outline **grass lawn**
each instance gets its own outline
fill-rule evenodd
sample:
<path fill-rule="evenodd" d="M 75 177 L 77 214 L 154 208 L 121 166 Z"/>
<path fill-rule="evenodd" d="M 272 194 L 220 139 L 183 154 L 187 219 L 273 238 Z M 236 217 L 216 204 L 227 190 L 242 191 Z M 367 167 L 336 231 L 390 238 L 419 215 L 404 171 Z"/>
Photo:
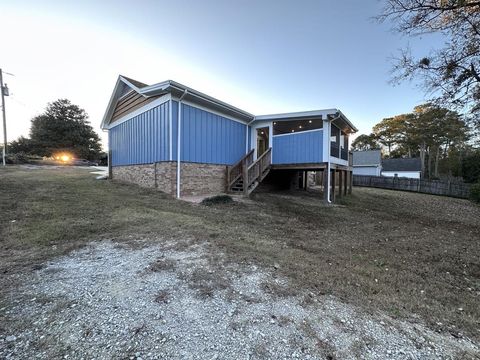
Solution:
<path fill-rule="evenodd" d="M 46 168 L 32 169 L 11 167 L 0 170 L 0 212 L 2 216 L 0 227 L 0 288 L 6 290 L 15 285 L 8 275 L 38 268 L 47 260 L 93 241 L 108 239 L 135 244 L 136 240 L 160 241 L 164 239 L 178 239 L 178 247 L 198 242 L 207 243 L 211 259 L 235 263 L 250 263 L 276 270 L 289 279 L 289 286 L 279 288 L 268 284 L 268 290 L 283 296 L 307 290 L 316 294 L 330 294 L 372 312 L 382 310 L 392 316 L 427 323 L 431 328 L 457 336 L 467 336 L 478 342 L 480 337 L 480 207 L 464 200 L 410 193 L 373 189 L 354 188 L 354 194 L 335 206 L 324 207 L 318 194 L 301 192 L 290 194 L 255 194 L 250 201 L 204 206 L 174 200 L 159 192 L 114 182 L 96 180 L 86 169 L 63 168 L 58 169 Z"/>

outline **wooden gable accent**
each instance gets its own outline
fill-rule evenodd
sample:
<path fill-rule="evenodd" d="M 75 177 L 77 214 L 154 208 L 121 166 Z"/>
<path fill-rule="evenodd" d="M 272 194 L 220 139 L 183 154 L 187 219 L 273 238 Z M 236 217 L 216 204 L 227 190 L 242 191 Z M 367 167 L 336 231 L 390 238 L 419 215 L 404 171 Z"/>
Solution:
<path fill-rule="evenodd" d="M 158 98 L 160 96 L 149 97 L 147 98 L 143 96 L 132 90 L 132 91 L 127 94 L 123 97 L 118 100 L 115 108 L 113 112 L 111 122 L 113 122 L 126 115 L 142 107 Z"/>

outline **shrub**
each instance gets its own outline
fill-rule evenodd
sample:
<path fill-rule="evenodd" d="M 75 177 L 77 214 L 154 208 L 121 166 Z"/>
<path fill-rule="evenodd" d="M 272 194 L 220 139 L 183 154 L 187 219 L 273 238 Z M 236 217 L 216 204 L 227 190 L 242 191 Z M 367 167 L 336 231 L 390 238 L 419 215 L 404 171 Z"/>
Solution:
<path fill-rule="evenodd" d="M 6 160 L 7 163 L 10 164 L 24 164 L 29 163 L 29 156 L 23 152 L 17 152 L 19 153 L 12 154 L 8 154 Z"/>
<path fill-rule="evenodd" d="M 472 185 L 470 191 L 470 198 L 474 201 L 478 203 L 480 203 L 480 182 L 477 183 Z"/>
<path fill-rule="evenodd" d="M 203 199 L 201 203 L 203 205 L 209 206 L 212 205 L 221 204 L 232 203 L 233 201 L 232 197 L 228 195 L 216 195 L 218 196 L 214 196 Z"/>

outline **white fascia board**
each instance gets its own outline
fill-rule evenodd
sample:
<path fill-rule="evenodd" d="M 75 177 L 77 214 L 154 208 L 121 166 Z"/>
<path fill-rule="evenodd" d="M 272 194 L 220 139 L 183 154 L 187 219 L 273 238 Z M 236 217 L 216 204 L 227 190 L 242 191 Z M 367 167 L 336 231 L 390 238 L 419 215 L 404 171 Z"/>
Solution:
<path fill-rule="evenodd" d="M 336 109 L 325 109 L 323 110 L 318 110 L 298 112 L 285 113 L 275 114 L 263 115 L 255 116 L 254 121 L 275 120 L 280 120 L 278 121 L 284 120 L 295 119 L 305 117 L 317 117 L 322 118 L 336 113 L 339 111 Z"/>
<path fill-rule="evenodd" d="M 139 90 L 142 94 L 149 96 L 155 95 L 156 93 L 164 91 L 170 86 L 170 80 L 169 80 L 148 86 L 145 87 Z"/>
<path fill-rule="evenodd" d="M 132 83 L 122 76 L 120 74 L 119 78 L 126 84 L 131 88 L 135 90 L 136 92 L 140 92 L 140 89 L 136 86 L 132 84 Z"/>
<path fill-rule="evenodd" d="M 358 130 L 344 114 L 339 110 L 337 110 L 342 117 L 345 122 L 350 126 L 353 131 L 354 132 L 358 132 Z"/>
<path fill-rule="evenodd" d="M 111 129 L 147 111 L 163 104 L 169 101 L 171 98 L 170 94 L 167 94 L 138 109 L 130 113 L 129 113 L 115 121 L 111 124 L 106 127 L 106 129 Z"/>
<path fill-rule="evenodd" d="M 154 95 L 159 92 L 171 91 L 173 89 L 183 92 L 187 91 L 188 95 L 191 96 L 196 97 L 210 103 L 238 114 L 249 119 L 253 119 L 255 116 L 234 106 L 212 97 L 201 92 L 171 80 L 166 81 L 140 89 L 141 93 L 146 94 L 150 96 Z"/>
<path fill-rule="evenodd" d="M 120 75 L 117 79 L 114 89 L 111 96 L 108 104 L 103 118 L 100 126 L 103 131 L 107 128 L 105 125 L 108 119 L 113 111 L 113 104 L 118 96 L 119 88 L 119 86 L 121 82 L 121 78 Z"/>
<path fill-rule="evenodd" d="M 201 92 L 174 81 L 170 80 L 170 84 L 174 87 L 181 90 L 187 90 L 189 95 L 193 95 L 197 97 L 201 98 L 207 101 L 228 109 L 234 112 L 236 112 L 246 117 L 253 119 L 254 115 L 247 112 L 239 108 L 217 99 L 210 96 Z"/>

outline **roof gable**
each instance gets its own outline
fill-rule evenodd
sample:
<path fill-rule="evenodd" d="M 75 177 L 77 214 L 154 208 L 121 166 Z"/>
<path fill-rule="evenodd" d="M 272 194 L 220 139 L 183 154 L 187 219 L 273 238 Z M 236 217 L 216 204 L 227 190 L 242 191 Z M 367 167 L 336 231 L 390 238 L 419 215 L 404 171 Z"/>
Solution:
<path fill-rule="evenodd" d="M 391 159 L 386 159 L 382 160 L 382 170 L 385 171 L 421 171 L 421 162 L 420 158 L 395 158 Z"/>
<path fill-rule="evenodd" d="M 147 85 L 129 78 L 120 75 L 117 79 L 116 83 L 101 124 L 101 128 L 105 129 L 108 124 L 112 121 L 112 117 L 117 108 L 118 102 L 122 97 L 127 97 L 129 93 L 133 91 L 142 97 L 146 98 L 146 96 L 140 94 L 140 89 L 147 86 Z"/>

